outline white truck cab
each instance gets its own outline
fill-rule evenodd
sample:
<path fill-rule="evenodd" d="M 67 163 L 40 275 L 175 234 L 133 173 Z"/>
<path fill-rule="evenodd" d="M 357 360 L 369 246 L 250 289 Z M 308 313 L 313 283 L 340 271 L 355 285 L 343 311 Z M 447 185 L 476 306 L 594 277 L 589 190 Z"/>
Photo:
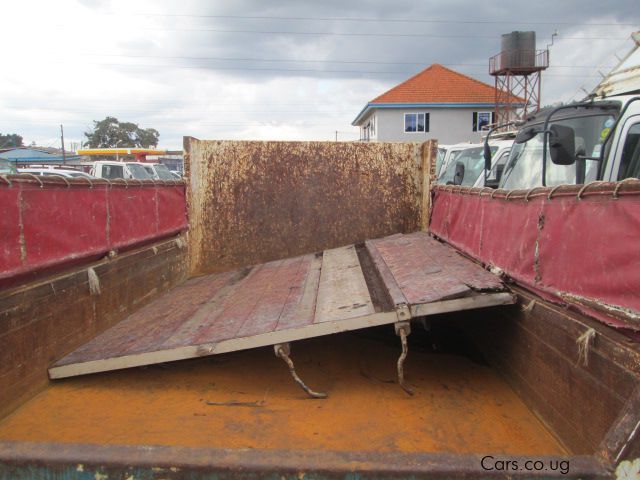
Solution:
<path fill-rule="evenodd" d="M 448 166 L 452 161 L 455 158 L 464 150 L 477 145 L 469 142 L 460 143 L 451 145 L 438 145 L 438 155 L 436 161 L 436 173 L 437 183 L 447 183 L 443 181 Z"/>
<path fill-rule="evenodd" d="M 446 165 L 443 165 L 438 183 L 469 186 L 484 186 L 485 182 L 484 168 L 485 164 L 484 159 L 484 147 L 482 143 L 476 144 L 463 144 L 464 148 L 457 147 L 447 159 Z M 490 179 L 498 176 L 507 160 L 513 142 L 513 138 L 509 139 L 495 140 L 489 142 L 489 146 L 492 160 L 492 167 L 487 178 Z"/>
<path fill-rule="evenodd" d="M 619 95 L 601 99 L 594 99 L 553 109 L 544 110 L 529 118 L 518 134 L 500 182 L 500 189 L 526 189 L 542 186 L 555 186 L 563 184 L 582 184 L 597 180 L 616 181 L 632 177 L 640 178 L 640 95 Z"/>
<path fill-rule="evenodd" d="M 90 174 L 98 178 L 110 179 L 125 179 L 148 180 L 153 179 L 151 175 L 147 172 L 142 163 L 136 162 L 102 161 L 97 161 L 93 163 Z"/>

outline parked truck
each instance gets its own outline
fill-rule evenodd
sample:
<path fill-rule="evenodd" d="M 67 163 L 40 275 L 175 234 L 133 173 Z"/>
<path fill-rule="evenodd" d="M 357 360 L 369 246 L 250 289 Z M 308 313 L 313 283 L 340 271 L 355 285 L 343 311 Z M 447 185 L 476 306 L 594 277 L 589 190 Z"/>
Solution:
<path fill-rule="evenodd" d="M 612 70 L 585 100 L 556 107 L 549 107 L 529 117 L 522 122 L 508 161 L 500 180 L 500 188 L 510 190 L 569 184 L 582 184 L 598 181 L 615 181 L 640 177 L 640 77 L 638 72 L 640 60 L 640 33 L 634 33 L 632 37 L 635 46 L 616 68 Z M 485 162 L 487 167 L 490 163 L 487 147 L 485 147 Z"/>
<path fill-rule="evenodd" d="M 639 467 L 640 380 L 638 251 L 640 182 L 613 183 L 580 193 L 580 186 L 511 194 L 435 183 L 436 143 L 226 142 L 185 139 L 186 183 L 80 181 L 12 175 L 0 176 L 1 225 L 0 274 L 0 478 L 509 478 L 629 478 Z"/>
<path fill-rule="evenodd" d="M 94 161 L 89 174 L 98 178 L 109 179 L 107 180 L 120 179 L 149 180 L 153 179 L 153 175 L 145 169 L 145 164 L 138 162 L 114 161 Z"/>

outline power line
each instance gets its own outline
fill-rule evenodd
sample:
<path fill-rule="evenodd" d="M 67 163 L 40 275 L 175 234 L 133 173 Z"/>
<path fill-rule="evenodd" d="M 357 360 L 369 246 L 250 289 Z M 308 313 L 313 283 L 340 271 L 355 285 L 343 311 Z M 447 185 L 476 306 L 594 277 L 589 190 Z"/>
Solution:
<path fill-rule="evenodd" d="M 269 16 L 225 15 L 191 14 L 169 14 L 147 13 L 132 13 L 124 15 L 151 17 L 184 18 L 238 19 L 263 20 L 304 21 L 330 21 L 374 23 L 407 23 L 422 24 L 426 23 L 431 24 L 478 24 L 533 25 L 554 25 L 577 26 L 636 26 L 636 23 L 600 23 L 578 22 L 538 21 L 531 21 L 521 22 L 505 20 L 468 20 L 436 19 L 424 18 L 420 19 L 398 18 L 349 17 L 323 17 L 301 16 Z M 123 15 L 118 13 L 108 13 L 108 15 Z"/>
<path fill-rule="evenodd" d="M 366 37 L 369 38 L 377 37 L 382 38 L 462 38 L 477 39 L 482 38 L 495 40 L 497 35 L 453 35 L 431 34 L 407 33 L 382 33 L 360 32 L 323 32 L 301 31 L 269 30 L 232 30 L 212 28 L 187 28 L 165 27 L 136 27 L 136 31 L 169 31 L 202 32 L 240 34 L 279 35 L 320 36 Z M 626 37 L 563 37 L 559 40 L 616 40 L 623 39 Z M 57 26 L 54 28 L 63 29 L 67 27 Z"/>
<path fill-rule="evenodd" d="M 321 60 L 299 59 L 285 59 L 238 57 L 212 57 L 206 56 L 158 55 L 109 54 L 91 53 L 81 53 L 78 55 L 87 56 L 129 58 L 140 58 L 163 59 L 209 61 L 226 61 L 249 62 L 288 63 L 311 63 L 334 64 L 392 65 L 423 66 L 427 64 L 424 61 L 420 62 L 416 61 L 408 62 L 387 62 L 368 60 Z M 487 68 L 489 64 L 444 63 L 443 66 L 452 67 L 478 67 Z M 552 65 L 553 68 L 602 68 L 602 65 Z"/>
<path fill-rule="evenodd" d="M 149 68 L 205 70 L 220 71 L 261 71 L 289 73 L 339 74 L 379 75 L 389 75 L 393 76 L 402 75 L 411 75 L 418 72 L 405 70 L 385 71 L 376 70 L 372 71 L 358 70 L 316 69 L 283 68 L 267 67 L 243 67 L 209 66 L 205 67 L 201 66 L 175 65 L 165 64 L 146 64 L 124 63 L 82 62 L 86 65 L 120 67 Z M 546 74 L 545 77 L 571 77 L 584 78 L 590 75 L 558 74 Z M 46 63 L 70 63 L 66 61 L 51 61 L 47 60 Z M 591 75 L 595 77 L 598 75 Z"/>

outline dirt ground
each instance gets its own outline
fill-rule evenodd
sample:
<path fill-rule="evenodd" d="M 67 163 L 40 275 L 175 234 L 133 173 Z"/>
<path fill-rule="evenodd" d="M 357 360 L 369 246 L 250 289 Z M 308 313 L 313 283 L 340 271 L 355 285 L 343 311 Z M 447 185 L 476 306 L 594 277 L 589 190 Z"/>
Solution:
<path fill-rule="evenodd" d="M 55 381 L 45 390 L 0 422 L 0 440 L 132 445 L 137 444 L 227 448 L 402 452 L 432 452 L 530 454 L 563 454 L 567 453 L 497 373 L 469 354 L 433 352 L 429 335 L 412 335 L 405 376 L 416 395 L 410 397 L 396 384 L 395 365 L 401 346 L 391 327 L 301 341 L 292 344 L 292 358 L 301 377 L 312 389 L 329 392 L 326 400 L 311 399 L 293 382 L 284 363 L 273 355 L 273 348 L 263 348 L 219 356 Z"/>

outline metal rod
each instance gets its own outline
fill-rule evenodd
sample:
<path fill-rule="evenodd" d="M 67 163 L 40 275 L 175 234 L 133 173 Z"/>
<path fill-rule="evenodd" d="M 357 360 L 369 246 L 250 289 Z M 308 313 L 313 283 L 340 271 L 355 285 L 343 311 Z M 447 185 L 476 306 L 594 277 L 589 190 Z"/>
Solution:
<path fill-rule="evenodd" d="M 413 390 L 406 385 L 404 377 L 404 363 L 406 359 L 408 354 L 407 333 L 406 329 L 401 327 L 397 329 L 397 333 L 400 337 L 402 346 L 402 352 L 397 362 L 398 379 L 400 387 L 409 395 L 414 395 Z"/>
<path fill-rule="evenodd" d="M 288 365 L 289 371 L 295 381 L 310 397 L 314 398 L 323 399 L 328 397 L 328 393 L 317 392 L 308 387 L 301 379 L 296 373 L 294 365 L 292 361 L 289 357 L 290 350 L 288 344 L 279 344 L 274 346 L 275 354 L 280 358 Z"/>

